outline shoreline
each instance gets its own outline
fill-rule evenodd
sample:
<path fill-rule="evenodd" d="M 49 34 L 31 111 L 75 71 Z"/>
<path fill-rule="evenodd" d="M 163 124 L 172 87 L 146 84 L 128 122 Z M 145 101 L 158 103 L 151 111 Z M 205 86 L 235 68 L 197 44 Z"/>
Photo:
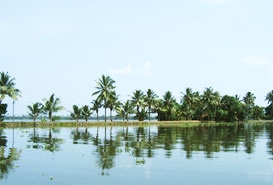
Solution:
<path fill-rule="evenodd" d="M 188 121 L 190 120 L 183 120 L 179 121 L 134 121 L 124 122 L 120 121 L 116 122 L 115 121 L 111 122 L 110 121 L 104 122 L 105 121 L 93 122 L 40 122 L 35 122 L 37 123 L 31 122 L 1 122 L 0 124 L 0 128 L 20 128 L 35 127 L 39 128 L 62 127 L 98 127 L 119 126 L 173 126 L 192 127 L 197 126 L 228 125 L 240 124 L 245 123 L 254 124 L 269 123 L 273 123 L 273 120 L 251 120 L 247 122 L 231 123 L 225 122 L 205 121 L 194 120 Z"/>

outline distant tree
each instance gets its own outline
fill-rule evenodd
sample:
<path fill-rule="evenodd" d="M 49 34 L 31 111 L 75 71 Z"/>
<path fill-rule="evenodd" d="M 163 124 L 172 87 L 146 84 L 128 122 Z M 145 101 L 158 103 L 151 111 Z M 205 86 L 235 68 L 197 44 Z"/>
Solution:
<path fill-rule="evenodd" d="M 5 98 L 6 95 L 13 99 L 13 100 L 17 100 L 18 97 L 21 97 L 19 89 L 15 88 L 15 78 L 11 78 L 11 76 L 7 73 L 9 72 L 3 73 L 5 72 L 0 72 L 0 122 L 3 121 L 4 116 L 7 111 L 7 104 L 2 104 L 2 102 Z"/>
<path fill-rule="evenodd" d="M 256 105 L 253 107 L 253 113 L 252 111 L 253 117 L 254 120 L 259 120 L 264 118 L 265 117 L 265 113 L 264 108 Z"/>
<path fill-rule="evenodd" d="M 48 117 L 51 123 L 53 120 L 53 116 L 52 116 L 54 112 L 57 112 L 65 109 L 64 108 L 63 106 L 60 106 L 60 99 L 58 98 L 55 99 L 54 94 L 53 94 L 48 98 L 50 99 L 44 99 L 45 103 L 44 107 L 44 111 L 48 113 Z"/>
<path fill-rule="evenodd" d="M 253 93 L 249 92 L 248 91 L 244 97 L 243 96 L 243 101 L 245 104 L 245 110 L 246 120 L 249 120 L 250 116 L 251 118 L 252 112 L 252 108 L 253 108 L 255 104 L 254 102 L 256 98 Z"/>
<path fill-rule="evenodd" d="M 43 105 L 41 103 L 37 102 L 31 105 L 28 105 L 27 107 L 29 111 L 28 114 L 33 120 L 34 124 L 35 123 L 37 118 L 40 114 L 44 113 L 43 109 L 44 109 Z"/>
<path fill-rule="evenodd" d="M 167 91 L 163 96 L 163 105 L 166 111 L 165 114 L 165 120 L 169 121 L 170 119 L 171 121 L 172 112 L 173 108 L 176 104 L 176 100 L 175 99 L 170 91 Z"/>
<path fill-rule="evenodd" d="M 273 90 L 269 92 L 268 92 L 265 99 L 268 103 L 269 104 L 265 109 L 267 118 L 269 119 L 273 119 Z"/>
<path fill-rule="evenodd" d="M 123 122 L 125 118 L 128 123 L 129 119 L 129 115 L 133 113 L 133 106 L 128 99 L 125 103 L 120 103 L 122 104 L 118 107 L 117 111 L 119 116 L 121 116 L 123 118 Z"/>
<path fill-rule="evenodd" d="M 186 88 L 186 92 L 181 94 L 183 94 L 183 96 L 181 100 L 182 109 L 185 115 L 187 120 L 192 120 L 192 118 L 196 111 L 197 106 L 200 101 L 200 97 L 198 92 L 193 92 L 191 88 Z"/>
<path fill-rule="evenodd" d="M 90 103 L 92 104 L 91 110 L 95 111 L 97 116 L 97 121 L 99 121 L 99 115 L 98 117 L 99 110 L 101 107 L 102 106 L 98 99 L 94 100 Z"/>
<path fill-rule="evenodd" d="M 215 119 L 217 108 L 219 107 L 221 98 L 219 92 L 214 92 L 212 88 L 210 87 L 211 88 L 206 88 L 201 96 L 201 101 L 203 105 L 203 110 L 206 115 L 207 113 L 208 119 L 208 120 L 212 119 L 213 120 Z"/>
<path fill-rule="evenodd" d="M 82 109 L 77 106 L 78 105 L 73 105 L 73 110 L 70 115 L 72 119 L 75 119 L 78 124 L 78 121 L 81 117 L 82 119 Z"/>
<path fill-rule="evenodd" d="M 144 98 L 145 101 L 148 107 L 148 115 L 149 121 L 151 121 L 151 117 L 150 114 L 151 116 L 151 111 L 155 104 L 155 102 L 158 97 L 151 89 L 148 89 L 148 90 Z"/>
<path fill-rule="evenodd" d="M 105 112 L 105 123 L 106 121 L 106 111 L 109 99 L 112 92 L 114 91 L 115 87 L 114 85 L 115 81 L 108 76 L 102 75 L 101 80 L 100 78 L 98 82 L 97 80 L 97 85 L 96 87 L 97 91 L 92 94 L 94 95 L 98 95 L 97 99 L 100 103 L 101 101 L 103 106 L 104 106 Z"/>
<path fill-rule="evenodd" d="M 92 112 L 91 108 L 87 105 L 84 105 L 81 109 L 81 115 L 85 120 L 87 122 L 89 117 L 91 116 Z"/>
<path fill-rule="evenodd" d="M 143 121 L 145 116 L 145 110 L 141 110 L 144 108 L 145 108 L 144 94 L 143 91 L 139 90 L 135 90 L 133 93 L 133 96 L 131 96 L 131 102 L 132 106 L 136 108 L 136 117 L 138 120 L 139 121 Z"/>
<path fill-rule="evenodd" d="M 120 102 L 118 100 L 118 96 L 115 91 L 112 91 L 109 96 L 107 108 L 108 106 L 110 110 L 110 119 L 112 123 L 112 112 L 115 108 L 115 110 L 118 109 L 119 105 L 120 107 Z"/>

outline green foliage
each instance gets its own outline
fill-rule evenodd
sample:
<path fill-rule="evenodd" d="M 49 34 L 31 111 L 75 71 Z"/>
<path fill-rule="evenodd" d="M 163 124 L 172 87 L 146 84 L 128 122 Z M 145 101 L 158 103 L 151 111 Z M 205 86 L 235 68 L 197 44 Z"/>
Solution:
<path fill-rule="evenodd" d="M 7 104 L 0 104 L 0 122 L 2 122 L 4 120 L 4 116 L 7 112 Z"/>
<path fill-rule="evenodd" d="M 49 98 L 50 99 L 44 99 L 45 103 L 44 107 L 44 111 L 48 113 L 48 117 L 51 122 L 55 120 L 53 120 L 53 115 L 51 115 L 55 112 L 56 112 L 66 109 L 62 106 L 60 106 L 60 100 L 59 98 L 55 98 L 53 93 Z"/>
<path fill-rule="evenodd" d="M 42 104 L 38 102 L 35 103 L 31 105 L 28 105 L 27 107 L 29 110 L 28 115 L 32 118 L 34 123 L 35 123 L 37 118 L 40 114 L 44 113 L 44 108 Z"/>

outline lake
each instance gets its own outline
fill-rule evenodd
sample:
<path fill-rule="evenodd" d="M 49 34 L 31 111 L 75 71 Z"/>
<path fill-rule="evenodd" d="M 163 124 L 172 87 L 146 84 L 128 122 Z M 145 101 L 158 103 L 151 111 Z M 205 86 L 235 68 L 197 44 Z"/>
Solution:
<path fill-rule="evenodd" d="M 49 184 L 58 185 L 157 185 L 165 184 L 176 185 L 220 185 L 238 184 L 243 185 L 273 185 L 273 124 L 267 123 L 258 124 L 227 124 L 216 126 L 181 127 L 175 126 L 147 126 L 143 127 L 131 126 L 127 127 L 51 128 L 6 128 L 0 129 L 0 184 L 9 185 L 45 185 Z"/>

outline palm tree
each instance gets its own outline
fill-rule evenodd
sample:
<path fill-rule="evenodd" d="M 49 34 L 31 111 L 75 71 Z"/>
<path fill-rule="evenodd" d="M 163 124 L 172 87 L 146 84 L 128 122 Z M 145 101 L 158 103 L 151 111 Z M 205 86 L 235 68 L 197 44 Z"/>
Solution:
<path fill-rule="evenodd" d="M 183 94 L 182 100 L 181 98 L 181 103 L 184 110 L 187 118 L 188 120 L 192 120 L 192 117 L 195 112 L 196 107 L 198 103 L 200 100 L 199 93 L 197 92 L 193 92 L 191 88 L 186 88 L 186 92 L 181 94 Z"/>
<path fill-rule="evenodd" d="M 1 72 L 0 75 L 0 122 L 3 121 L 5 113 L 7 112 L 7 104 L 2 104 L 2 102 L 4 99 L 6 95 L 7 95 L 13 99 L 13 100 L 17 100 L 18 97 L 21 97 L 19 89 L 15 88 L 15 79 L 10 77 L 10 76 L 7 71 L 7 73 Z"/>
<path fill-rule="evenodd" d="M 113 110 L 118 108 L 120 104 L 120 102 L 118 100 L 118 94 L 117 96 L 115 91 L 112 91 L 109 97 L 107 108 L 108 106 L 110 110 L 110 119 L 112 123 L 112 112 Z"/>
<path fill-rule="evenodd" d="M 105 109 L 105 123 L 106 121 L 106 111 L 109 99 L 112 92 L 114 91 L 115 87 L 113 84 L 116 82 L 108 76 L 106 76 L 102 75 L 101 80 L 100 78 L 98 82 L 97 80 L 97 86 L 96 89 L 98 90 L 91 95 L 98 95 L 97 99 L 98 99 L 99 102 L 103 102 L 103 105 Z"/>
<path fill-rule="evenodd" d="M 58 111 L 66 109 L 62 106 L 60 106 L 60 99 L 58 98 L 55 99 L 54 94 L 52 94 L 49 99 L 44 99 L 45 103 L 44 107 L 44 111 L 48 113 L 48 116 L 51 123 L 53 121 L 52 118 L 54 112 L 58 112 Z"/>
<path fill-rule="evenodd" d="M 176 104 L 176 100 L 175 99 L 170 91 L 167 91 L 163 96 L 163 106 L 164 106 L 166 110 L 165 114 L 165 118 L 167 121 L 171 120 L 172 113 L 172 109 L 175 105 Z"/>
<path fill-rule="evenodd" d="M 85 120 L 87 122 L 89 117 L 90 117 L 92 113 L 91 108 L 90 109 L 88 105 L 84 105 L 81 109 L 81 115 Z"/>
<path fill-rule="evenodd" d="M 16 88 L 15 87 L 15 78 L 11 78 L 7 71 L 7 73 L 1 72 L 0 75 L 0 96 L 1 94 L 0 100 L 0 104 L 4 99 L 6 95 L 7 95 L 13 99 L 13 100 L 17 100 L 17 98 L 21 96 L 20 94 L 20 90 Z"/>
<path fill-rule="evenodd" d="M 146 102 L 148 107 L 149 121 L 151 121 L 150 116 L 151 112 L 151 108 L 154 106 L 156 98 L 159 97 L 150 89 L 149 88 L 145 97 L 145 102 Z"/>
<path fill-rule="evenodd" d="M 268 93 L 267 94 L 265 99 L 268 103 L 269 105 L 270 106 L 266 107 L 266 111 L 267 117 L 268 115 L 270 119 L 271 118 L 273 117 L 273 90 Z"/>
<path fill-rule="evenodd" d="M 213 90 L 210 86 L 210 88 L 206 88 L 201 97 L 201 100 L 203 104 L 203 109 L 206 113 L 208 117 L 208 119 L 209 121 L 211 117 L 212 119 L 212 121 L 215 117 L 217 108 L 220 104 L 221 97 L 220 96 L 219 92 L 213 92 Z"/>
<path fill-rule="evenodd" d="M 70 115 L 71 117 L 71 118 L 75 119 L 78 124 L 78 121 L 82 116 L 81 112 L 82 114 L 82 109 L 77 106 L 78 105 L 73 105 L 73 113 L 72 111 Z"/>
<path fill-rule="evenodd" d="M 29 109 L 29 113 L 28 113 L 31 118 L 33 118 L 34 123 L 36 122 L 36 118 L 42 113 L 43 113 L 43 105 L 41 103 L 37 102 L 32 105 L 28 105 L 27 108 Z"/>
<path fill-rule="evenodd" d="M 141 117 L 141 112 L 143 111 L 140 111 L 140 108 L 143 107 L 144 103 L 145 103 L 144 100 L 144 93 L 140 90 L 135 90 L 135 92 L 133 92 L 133 96 L 131 98 L 131 103 L 133 107 L 136 107 L 136 116 L 138 119 L 138 121 L 144 120 Z"/>
<path fill-rule="evenodd" d="M 244 97 L 243 96 L 243 101 L 245 104 L 246 108 L 245 112 L 246 110 L 245 114 L 246 112 L 246 120 L 248 120 L 250 115 L 251 115 L 251 113 L 252 109 L 255 104 L 254 102 L 256 98 L 253 93 L 249 92 L 248 91 Z"/>
<path fill-rule="evenodd" d="M 99 119 L 98 114 L 99 110 L 101 107 L 102 106 L 98 99 L 94 100 L 90 103 L 92 104 L 91 110 L 95 111 L 97 116 L 97 120 L 99 123 Z"/>

